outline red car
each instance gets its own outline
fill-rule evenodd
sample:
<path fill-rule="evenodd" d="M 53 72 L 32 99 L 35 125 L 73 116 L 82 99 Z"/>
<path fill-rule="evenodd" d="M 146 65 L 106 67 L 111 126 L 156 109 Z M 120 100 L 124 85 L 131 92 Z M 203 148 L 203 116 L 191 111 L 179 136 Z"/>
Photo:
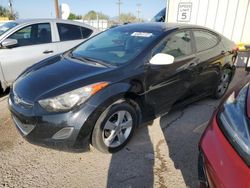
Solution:
<path fill-rule="evenodd" d="M 219 107 L 215 112 L 200 140 L 199 149 L 198 172 L 200 184 L 200 188 L 210 187 L 223 188 L 250 188 L 250 74 L 234 88 L 229 93 L 224 99 Z"/>

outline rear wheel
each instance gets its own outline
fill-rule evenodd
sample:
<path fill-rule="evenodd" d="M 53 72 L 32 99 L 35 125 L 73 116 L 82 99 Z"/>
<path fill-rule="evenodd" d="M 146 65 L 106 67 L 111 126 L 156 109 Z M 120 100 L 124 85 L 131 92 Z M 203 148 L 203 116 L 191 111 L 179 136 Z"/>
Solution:
<path fill-rule="evenodd" d="M 132 106 L 127 103 L 124 102 L 120 104 L 116 104 L 104 111 L 98 119 L 94 128 L 92 136 L 92 145 L 100 151 L 103 152 L 108 153 L 112 153 L 117 151 L 123 148 L 127 143 L 133 134 L 134 130 L 136 126 L 137 118 L 135 110 Z"/>
<path fill-rule="evenodd" d="M 220 79 L 213 95 L 214 98 L 218 99 L 222 97 L 226 92 L 229 86 L 231 79 L 232 71 L 230 69 L 226 68 L 227 69 L 223 69 L 221 75 L 220 74 Z"/>

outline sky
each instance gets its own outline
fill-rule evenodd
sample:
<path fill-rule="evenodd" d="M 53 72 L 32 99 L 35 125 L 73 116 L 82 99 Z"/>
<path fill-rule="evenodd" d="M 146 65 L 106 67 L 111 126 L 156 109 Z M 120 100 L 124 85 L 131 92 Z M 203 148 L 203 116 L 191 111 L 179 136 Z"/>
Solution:
<path fill-rule="evenodd" d="M 13 0 L 13 6 L 14 10 L 18 12 L 20 19 L 31 18 L 51 18 L 55 17 L 54 4 L 54 0 Z M 71 12 L 76 14 L 83 15 L 87 13 L 88 11 L 92 10 L 104 13 L 111 17 L 116 17 L 118 14 L 118 5 L 115 3 L 119 0 L 59 0 L 59 4 L 63 3 L 67 3 L 69 5 Z M 126 13 L 130 12 L 137 16 L 137 4 L 141 4 L 141 12 L 140 17 L 146 20 L 150 19 L 157 13 L 166 6 L 166 0 L 121 0 L 122 3 L 121 8 L 121 13 Z M 8 8 L 8 0 L 0 0 L 0 5 Z"/>

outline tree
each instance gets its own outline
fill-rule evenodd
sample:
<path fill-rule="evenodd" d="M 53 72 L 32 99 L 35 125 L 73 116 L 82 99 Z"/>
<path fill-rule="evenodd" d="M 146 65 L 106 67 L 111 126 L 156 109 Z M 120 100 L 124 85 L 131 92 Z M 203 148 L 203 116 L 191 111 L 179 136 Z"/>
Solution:
<path fill-rule="evenodd" d="M 131 13 L 123 13 L 121 14 L 120 15 L 120 20 L 123 24 L 124 23 L 136 22 L 137 20 L 136 16 Z"/>
<path fill-rule="evenodd" d="M 10 19 L 11 20 L 19 18 L 18 17 L 18 13 L 17 12 L 13 12 L 13 16 L 10 12 L 9 9 L 6 8 L 2 6 L 0 6 L 0 17 L 6 17 Z"/>
<path fill-rule="evenodd" d="M 73 20 L 82 19 L 82 16 L 81 15 L 77 15 L 73 13 L 70 13 L 69 17 L 68 18 L 69 20 Z"/>
<path fill-rule="evenodd" d="M 100 12 L 96 12 L 92 10 L 90 11 L 82 17 L 84 18 L 82 19 L 89 20 L 96 20 L 97 18 L 97 13 L 98 15 L 98 19 L 102 19 L 109 20 L 109 16 L 106 15 Z"/>

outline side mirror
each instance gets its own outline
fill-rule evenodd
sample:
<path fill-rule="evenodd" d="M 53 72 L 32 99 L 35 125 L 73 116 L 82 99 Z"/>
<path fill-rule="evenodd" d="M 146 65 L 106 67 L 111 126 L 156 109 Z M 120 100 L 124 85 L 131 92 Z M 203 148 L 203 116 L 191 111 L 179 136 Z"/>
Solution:
<path fill-rule="evenodd" d="M 249 57 L 250 59 L 250 45 L 245 45 L 245 48 L 248 55 L 247 54 L 247 59 L 245 69 L 247 72 L 250 72 Z"/>
<path fill-rule="evenodd" d="M 19 42 L 15 39 L 5 39 L 1 44 L 2 47 L 7 48 L 16 46 L 18 43 Z"/>
<path fill-rule="evenodd" d="M 168 65 L 173 64 L 174 60 L 174 57 L 172 55 L 161 53 L 159 53 L 155 55 L 151 58 L 150 63 L 150 64 L 155 65 Z"/>

